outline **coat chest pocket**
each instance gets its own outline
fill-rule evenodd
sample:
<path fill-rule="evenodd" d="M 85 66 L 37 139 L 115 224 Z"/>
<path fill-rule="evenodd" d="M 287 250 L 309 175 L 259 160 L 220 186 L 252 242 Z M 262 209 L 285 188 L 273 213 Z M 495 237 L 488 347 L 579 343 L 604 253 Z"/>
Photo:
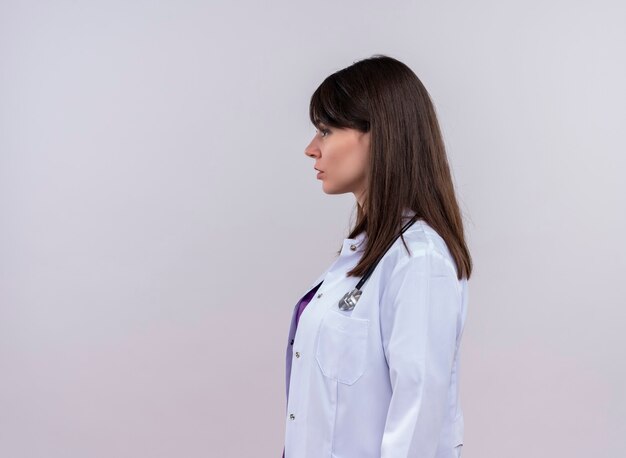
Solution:
<path fill-rule="evenodd" d="M 369 327 L 369 319 L 355 318 L 343 314 L 337 311 L 331 310 L 326 313 L 320 325 L 315 357 L 322 372 L 328 378 L 350 385 L 354 383 L 361 377 L 365 370 Z"/>

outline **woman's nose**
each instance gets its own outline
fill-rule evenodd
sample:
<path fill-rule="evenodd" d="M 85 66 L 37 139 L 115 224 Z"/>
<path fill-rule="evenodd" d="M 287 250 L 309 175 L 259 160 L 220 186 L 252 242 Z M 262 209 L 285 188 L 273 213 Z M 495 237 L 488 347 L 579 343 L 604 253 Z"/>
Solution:
<path fill-rule="evenodd" d="M 319 150 L 316 148 L 310 145 L 305 148 L 304 153 L 306 156 L 315 158 L 319 156 Z"/>

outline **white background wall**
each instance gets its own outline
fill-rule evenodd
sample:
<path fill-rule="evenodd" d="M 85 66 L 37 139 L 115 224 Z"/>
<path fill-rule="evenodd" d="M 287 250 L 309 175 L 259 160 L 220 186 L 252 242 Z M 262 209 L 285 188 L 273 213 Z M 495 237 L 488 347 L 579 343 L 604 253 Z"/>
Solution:
<path fill-rule="evenodd" d="M 308 119 L 309 96 L 326 75 L 377 52 L 407 62 L 429 89 L 440 117 L 476 270 L 470 282 L 470 306 L 463 344 L 461 397 L 466 419 L 464 458 L 615 457 L 626 454 L 625 292 L 626 255 L 625 156 L 626 7 L 620 1 L 335 2 L 65 1 L 0 0 L 0 456 L 10 458 L 279 457 L 282 452 L 285 408 L 284 353 L 289 321 L 298 294 L 329 264 L 353 217 L 353 195 L 325 196 L 303 149 L 315 132 Z"/>

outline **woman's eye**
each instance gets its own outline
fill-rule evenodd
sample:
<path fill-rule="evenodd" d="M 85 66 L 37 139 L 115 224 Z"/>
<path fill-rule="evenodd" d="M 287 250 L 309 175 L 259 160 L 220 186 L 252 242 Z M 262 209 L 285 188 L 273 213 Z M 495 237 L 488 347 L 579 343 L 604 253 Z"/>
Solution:
<path fill-rule="evenodd" d="M 320 129 L 320 131 L 322 134 L 326 134 L 330 133 L 330 130 L 325 128 L 321 128 L 323 129 Z"/>

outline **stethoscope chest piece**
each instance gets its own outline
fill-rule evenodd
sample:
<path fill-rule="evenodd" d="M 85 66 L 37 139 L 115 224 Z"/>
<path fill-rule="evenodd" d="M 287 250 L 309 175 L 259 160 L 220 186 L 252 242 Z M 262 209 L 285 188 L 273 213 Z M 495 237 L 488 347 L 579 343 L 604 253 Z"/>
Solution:
<path fill-rule="evenodd" d="M 349 311 L 353 310 L 362 293 L 360 289 L 373 272 L 376 266 L 382 257 L 369 267 L 363 277 L 359 281 L 354 289 L 344 295 L 338 303 L 339 309 L 343 311 Z M 406 229 L 414 223 L 418 215 L 416 215 L 401 229 L 399 236 L 406 231 Z M 385 251 L 387 251 L 393 242 L 392 241 Z"/>
<path fill-rule="evenodd" d="M 360 289 L 356 288 L 351 291 L 345 294 L 339 302 L 338 305 L 339 309 L 343 311 L 348 311 L 353 310 L 362 293 Z"/>

